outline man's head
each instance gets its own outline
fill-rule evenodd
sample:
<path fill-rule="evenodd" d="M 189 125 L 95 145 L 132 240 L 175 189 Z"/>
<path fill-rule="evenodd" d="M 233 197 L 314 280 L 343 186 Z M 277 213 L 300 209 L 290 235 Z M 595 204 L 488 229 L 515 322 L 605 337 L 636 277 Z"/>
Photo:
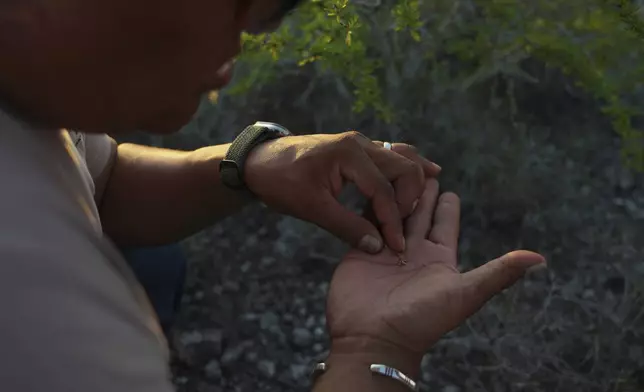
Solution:
<path fill-rule="evenodd" d="M 143 129 L 153 132 L 172 132 L 185 124 L 193 114 L 203 93 L 224 86 L 230 77 L 226 64 L 240 52 L 240 35 L 242 31 L 255 32 L 275 28 L 286 12 L 296 4 L 296 0 L 174 0 L 7 0 L 0 3 L 0 102 L 31 120 L 51 126 L 79 129 L 90 132 L 111 132 L 124 130 Z"/>

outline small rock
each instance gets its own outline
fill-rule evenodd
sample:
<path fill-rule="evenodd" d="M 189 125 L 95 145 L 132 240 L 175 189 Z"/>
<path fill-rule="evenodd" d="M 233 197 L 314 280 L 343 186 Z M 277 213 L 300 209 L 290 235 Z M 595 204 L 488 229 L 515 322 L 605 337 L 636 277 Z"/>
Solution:
<path fill-rule="evenodd" d="M 225 366 L 230 365 L 237 361 L 242 356 L 246 349 L 252 346 L 253 343 L 250 341 L 245 341 L 235 346 L 226 349 L 221 358 L 221 363 Z"/>
<path fill-rule="evenodd" d="M 637 215 L 640 210 L 636 203 L 632 200 L 631 199 L 627 199 L 625 200 L 624 201 L 624 205 L 629 213 L 634 214 L 632 215 Z"/>
<path fill-rule="evenodd" d="M 263 314 L 262 315 L 260 319 L 260 327 L 264 330 L 269 330 L 273 327 L 279 324 L 279 320 L 280 321 L 279 317 L 276 313 L 272 312 L 267 312 Z"/>
<path fill-rule="evenodd" d="M 215 343 L 219 343 L 222 341 L 223 335 L 222 331 L 219 329 L 207 329 L 202 332 L 203 340 L 208 342 Z"/>
<path fill-rule="evenodd" d="M 204 369 L 206 376 L 207 377 L 211 379 L 220 379 L 222 375 L 222 372 L 221 367 L 218 361 L 216 360 L 212 360 L 207 363 L 207 364 Z"/>
<path fill-rule="evenodd" d="M 595 291 L 591 289 L 585 289 L 582 294 L 582 298 L 585 299 L 591 299 L 595 297 Z"/>
<path fill-rule="evenodd" d="M 638 346 L 630 346 L 629 349 L 629 355 L 630 359 L 637 362 L 637 361 L 641 361 L 644 356 L 644 350 L 642 347 Z"/>
<path fill-rule="evenodd" d="M 214 355 L 220 356 L 222 348 L 223 334 L 221 330 L 217 329 L 209 329 L 203 331 L 203 340 L 204 344 L 208 346 Z"/>
<path fill-rule="evenodd" d="M 314 327 L 316 323 L 316 319 L 315 316 L 311 315 L 312 316 L 309 316 L 305 323 L 306 328 L 312 328 Z"/>
<path fill-rule="evenodd" d="M 329 283 L 328 282 L 324 282 L 319 284 L 318 289 L 322 294 L 326 295 L 328 291 L 329 285 Z"/>
<path fill-rule="evenodd" d="M 454 359 L 458 359 L 460 360 L 466 356 L 469 351 L 469 347 L 465 344 L 455 342 L 457 343 L 451 343 L 446 346 L 444 354 L 446 358 Z"/>
<path fill-rule="evenodd" d="M 174 382 L 178 385 L 183 385 L 187 383 L 189 378 L 182 376 L 179 377 L 175 378 Z"/>
<path fill-rule="evenodd" d="M 259 360 L 257 367 L 261 374 L 268 378 L 272 378 L 275 375 L 276 371 L 276 367 L 275 363 L 269 360 L 261 360 L 260 362 Z"/>
<path fill-rule="evenodd" d="M 304 365 L 296 364 L 292 364 L 294 365 L 291 365 L 289 370 L 290 374 L 290 377 L 294 380 L 300 380 L 306 377 L 308 372 L 309 372 L 309 367 L 308 367 Z"/>
<path fill-rule="evenodd" d="M 248 321 L 254 321 L 259 319 L 261 317 L 257 314 L 252 312 L 248 312 L 248 313 L 243 314 L 242 319 Z"/>
<path fill-rule="evenodd" d="M 447 385 L 442 388 L 442 392 L 460 392 L 460 388 L 454 385 Z"/>
<path fill-rule="evenodd" d="M 258 353 L 254 351 L 251 351 L 247 353 L 246 352 L 245 359 L 248 362 L 256 362 L 258 358 Z"/>
<path fill-rule="evenodd" d="M 217 295 L 221 295 L 223 291 L 224 288 L 220 285 L 214 285 L 212 289 L 212 292 Z"/>
<path fill-rule="evenodd" d="M 204 298 L 204 294 L 203 291 L 198 291 L 194 294 L 194 298 L 197 300 L 200 300 Z"/>
<path fill-rule="evenodd" d="M 274 257 L 268 256 L 266 256 L 261 258 L 261 264 L 266 267 L 268 267 L 275 263 L 276 259 Z"/>
<path fill-rule="evenodd" d="M 249 247 L 253 247 L 257 245 L 258 241 L 258 240 L 257 236 L 253 235 L 249 235 L 246 240 L 245 245 Z"/>
<path fill-rule="evenodd" d="M 274 243 L 276 253 L 283 255 L 289 255 L 291 250 L 290 249 L 289 245 L 280 240 L 279 240 Z"/>
<path fill-rule="evenodd" d="M 315 343 L 313 347 L 313 350 L 318 353 L 321 353 L 324 349 L 323 345 L 319 343 Z"/>
<path fill-rule="evenodd" d="M 320 327 L 316 327 L 314 330 L 314 336 L 319 339 L 325 336 L 325 332 L 324 328 Z"/>
<path fill-rule="evenodd" d="M 240 287 L 239 283 L 232 281 L 228 281 L 224 283 L 224 289 L 228 290 L 226 291 L 231 291 L 235 292 L 239 291 Z"/>
<path fill-rule="evenodd" d="M 644 274 L 644 262 L 642 261 L 641 261 L 636 264 L 635 263 L 634 269 L 639 273 Z"/>
<path fill-rule="evenodd" d="M 242 273 L 245 273 L 249 271 L 252 266 L 252 263 L 249 261 L 248 261 L 241 265 L 240 269 Z"/>
<path fill-rule="evenodd" d="M 622 168 L 619 175 L 619 186 L 622 190 L 627 191 L 628 191 L 634 188 L 635 184 L 635 180 L 633 175 L 631 171 L 625 168 Z"/>
<path fill-rule="evenodd" d="M 293 340 L 296 345 L 300 347 L 306 347 L 310 345 L 311 344 L 312 336 L 310 331 L 306 329 L 302 328 L 295 328 L 293 331 Z"/>
<path fill-rule="evenodd" d="M 182 334 L 179 339 L 182 345 L 184 346 L 188 346 L 201 343 L 203 340 L 203 335 L 201 332 L 197 331 L 191 331 Z"/>
<path fill-rule="evenodd" d="M 429 369 L 431 365 L 431 355 L 429 354 L 425 354 L 422 359 L 421 364 L 421 368 L 424 369 Z"/>

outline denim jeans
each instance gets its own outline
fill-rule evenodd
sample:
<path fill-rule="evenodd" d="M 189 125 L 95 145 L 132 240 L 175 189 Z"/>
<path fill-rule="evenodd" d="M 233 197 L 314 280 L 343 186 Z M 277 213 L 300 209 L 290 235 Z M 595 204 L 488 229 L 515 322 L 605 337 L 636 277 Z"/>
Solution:
<path fill-rule="evenodd" d="M 177 243 L 165 246 L 140 248 L 129 248 L 121 249 L 122 254 L 133 270 L 139 281 L 145 290 L 151 303 L 155 310 L 162 328 L 167 337 L 173 325 L 180 306 L 186 275 L 186 260 L 181 248 Z"/>

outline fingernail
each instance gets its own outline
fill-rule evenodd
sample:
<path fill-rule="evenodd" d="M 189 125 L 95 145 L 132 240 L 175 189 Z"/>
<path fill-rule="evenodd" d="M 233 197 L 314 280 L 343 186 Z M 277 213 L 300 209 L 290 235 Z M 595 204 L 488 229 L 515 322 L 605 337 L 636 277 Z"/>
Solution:
<path fill-rule="evenodd" d="M 547 268 L 547 263 L 543 262 L 539 263 L 530 267 L 526 270 L 526 276 L 529 276 L 537 274 L 542 271 L 546 270 Z"/>
<path fill-rule="evenodd" d="M 440 171 L 442 170 L 442 167 L 435 163 L 431 162 L 432 165 L 435 170 Z"/>
<path fill-rule="evenodd" d="M 404 236 L 401 236 L 400 239 L 400 243 L 402 247 L 402 250 L 403 252 L 406 251 L 406 242 Z"/>
<path fill-rule="evenodd" d="M 412 212 L 415 211 L 416 208 L 419 202 L 419 200 L 417 199 L 413 202 L 412 207 Z"/>
<path fill-rule="evenodd" d="M 377 253 L 381 250 L 382 246 L 382 242 L 377 238 L 371 235 L 365 235 L 361 240 L 359 244 L 359 249 L 365 252 L 370 253 Z"/>

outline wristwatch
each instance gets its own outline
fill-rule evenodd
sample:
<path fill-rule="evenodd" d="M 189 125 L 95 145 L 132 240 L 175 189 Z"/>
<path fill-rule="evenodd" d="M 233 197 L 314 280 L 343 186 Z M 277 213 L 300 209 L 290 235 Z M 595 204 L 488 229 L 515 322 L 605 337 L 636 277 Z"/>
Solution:
<path fill-rule="evenodd" d="M 244 179 L 244 166 L 248 155 L 254 147 L 266 141 L 286 136 L 291 136 L 292 134 L 289 130 L 279 124 L 259 121 L 254 124 L 247 127 L 236 137 L 229 148 L 225 157 L 220 163 L 219 168 L 220 177 L 223 184 L 232 189 L 238 190 L 245 189 L 246 185 Z"/>

